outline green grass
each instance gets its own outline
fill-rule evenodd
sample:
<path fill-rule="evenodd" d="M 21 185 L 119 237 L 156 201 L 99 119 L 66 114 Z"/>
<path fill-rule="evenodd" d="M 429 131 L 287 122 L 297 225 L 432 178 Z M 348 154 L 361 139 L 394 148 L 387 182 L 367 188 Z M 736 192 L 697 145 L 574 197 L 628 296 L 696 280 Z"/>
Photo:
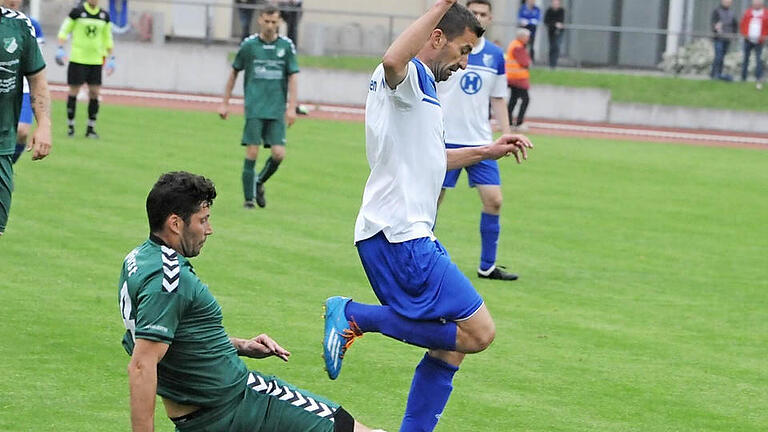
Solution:
<path fill-rule="evenodd" d="M 754 82 L 747 83 L 689 79 L 669 76 L 665 77 L 630 74 L 608 73 L 596 71 L 565 69 L 550 70 L 543 67 L 532 70 L 531 84 L 545 84 L 578 87 L 602 88 L 611 91 L 612 101 L 722 109 L 756 111 L 768 111 L 763 92 L 756 91 Z"/>
<path fill-rule="evenodd" d="M 612 101 L 735 110 L 757 111 L 768 112 L 768 107 L 763 93 L 755 90 L 754 83 L 712 81 L 668 76 L 664 77 L 632 74 L 610 73 L 599 71 L 568 69 L 551 70 L 543 66 L 532 69 L 532 85 L 543 84 L 576 87 L 599 88 L 611 91 Z M 370 73 L 380 62 L 380 57 L 326 56 L 299 56 L 299 64 L 303 67 L 342 69 Z"/>
<path fill-rule="evenodd" d="M 536 148 L 527 164 L 502 163 L 505 198 L 499 259 L 523 276 L 512 284 L 479 281 L 472 275 L 480 252 L 477 230 L 479 203 L 475 193 L 463 184 L 449 194 L 441 210 L 438 236 L 487 301 L 497 324 L 497 339 L 488 351 L 468 357 L 456 377 L 454 392 L 438 431 L 763 431 L 768 429 L 768 345 L 768 267 L 765 189 L 768 184 L 768 152 L 761 151 L 535 136 Z M 267 187 L 268 208 L 252 211 L 242 210 L 240 176 L 242 149 L 237 145 L 243 118 L 220 121 L 215 114 L 105 106 L 99 123 L 102 140 L 65 139 L 61 122 L 57 123 L 54 154 L 41 163 L 25 159 L 17 165 L 16 188 L 9 227 L 0 244 L 0 372 L 0 431 L 128 431 L 127 357 L 119 344 L 123 329 L 117 305 L 117 281 L 123 256 L 146 238 L 145 194 L 162 171 L 183 169 L 211 176 L 220 191 L 211 217 L 215 232 L 193 264 L 222 305 L 228 331 L 242 337 L 266 331 L 294 353 L 288 365 L 274 359 L 247 361 L 250 367 L 278 375 L 298 385 L 340 401 L 365 424 L 397 431 L 413 369 L 424 351 L 377 335 L 368 335 L 352 347 L 338 382 L 326 379 L 320 359 L 321 303 L 328 295 L 345 294 L 367 302 L 375 301 L 352 245 L 352 230 L 367 172 L 362 124 L 301 119 L 289 132 L 288 159 Z M 158 409 L 157 424 L 160 431 L 174 430 Z M 62 103 L 57 103 L 54 118 L 64 118 Z"/>

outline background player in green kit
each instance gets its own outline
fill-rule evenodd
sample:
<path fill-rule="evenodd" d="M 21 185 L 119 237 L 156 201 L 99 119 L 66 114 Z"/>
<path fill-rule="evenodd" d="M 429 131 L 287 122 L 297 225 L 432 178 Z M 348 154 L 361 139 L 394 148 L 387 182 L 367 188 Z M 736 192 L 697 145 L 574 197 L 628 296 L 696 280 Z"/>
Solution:
<path fill-rule="evenodd" d="M 89 97 L 88 114 L 88 124 L 85 137 L 90 138 L 99 138 L 94 128 L 99 108 L 99 95 L 102 82 L 102 67 L 108 55 L 106 75 L 111 75 L 115 68 L 115 58 L 112 54 L 113 48 L 112 32 L 109 13 L 99 7 L 98 0 L 87 0 L 80 6 L 73 8 L 62 24 L 58 35 L 59 45 L 56 56 L 56 62 L 62 66 L 65 62 L 65 52 L 63 46 L 70 33 L 72 37 L 71 50 L 67 75 L 67 82 L 69 86 L 69 92 L 67 101 L 68 135 L 74 136 L 74 123 L 76 108 L 76 97 L 81 87 L 84 83 L 88 84 Z"/>
<path fill-rule="evenodd" d="M 30 87 L 30 101 L 38 124 L 30 146 L 33 151 L 32 160 L 40 160 L 49 154 L 51 143 L 50 98 L 45 71 L 45 64 L 38 45 L 32 25 L 26 16 L 17 11 L 0 7 L 0 236 L 5 230 L 9 213 L 13 188 L 13 167 L 12 158 L 15 151 L 17 130 L 22 102 L 23 78 L 27 77 Z"/>
<path fill-rule="evenodd" d="M 225 93 L 219 111 L 220 116 L 225 120 L 228 116 L 230 98 L 239 72 L 245 70 L 244 84 L 246 121 L 241 144 L 247 147 L 242 175 L 245 204 L 245 208 L 253 208 L 254 191 L 257 205 L 265 208 L 264 184 L 275 172 L 285 157 L 286 125 L 291 126 L 296 119 L 297 79 L 296 75 L 299 71 L 294 44 L 290 39 L 277 35 L 280 19 L 280 14 L 277 8 L 270 6 L 261 11 L 258 20 L 261 32 L 251 36 L 243 41 L 232 65 L 232 69 L 225 87 Z M 271 155 L 258 175 L 254 179 L 254 170 L 259 148 L 262 143 L 271 149 Z"/>
<path fill-rule="evenodd" d="M 122 344 L 131 357 L 128 369 L 131 393 L 131 419 L 134 432 L 154 430 L 155 393 L 162 397 L 167 414 L 175 424 L 177 431 L 204 431 L 359 432 L 371 430 L 357 422 L 338 404 L 299 389 L 275 377 L 248 370 L 238 355 L 256 358 L 275 356 L 287 361 L 290 353 L 265 334 L 249 339 L 229 338 L 222 325 L 222 311 L 209 289 L 196 275 L 188 259 L 198 255 L 208 236 L 213 233 L 209 219 L 216 191 L 212 181 L 186 172 L 172 172 L 161 176 L 148 195 L 146 205 L 150 231 L 149 239 L 131 251 L 124 260 L 119 283 L 119 307 L 126 330 Z"/>

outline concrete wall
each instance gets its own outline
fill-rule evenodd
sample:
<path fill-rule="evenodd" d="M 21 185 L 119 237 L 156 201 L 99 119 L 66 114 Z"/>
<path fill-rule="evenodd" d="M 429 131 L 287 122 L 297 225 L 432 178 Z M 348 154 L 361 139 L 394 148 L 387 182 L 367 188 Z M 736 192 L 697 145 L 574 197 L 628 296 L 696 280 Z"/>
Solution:
<path fill-rule="evenodd" d="M 608 122 L 611 95 L 610 91 L 599 89 L 579 88 L 545 85 L 534 85 L 530 91 L 531 101 L 527 115 L 532 117 L 561 120 L 592 122 Z"/>
<path fill-rule="evenodd" d="M 609 122 L 616 124 L 639 125 L 650 125 L 660 127 L 695 129 L 708 129 L 728 131 L 739 131 L 757 133 L 768 133 L 768 114 L 756 112 L 723 110 L 700 108 L 624 103 L 613 102 L 610 107 Z"/>

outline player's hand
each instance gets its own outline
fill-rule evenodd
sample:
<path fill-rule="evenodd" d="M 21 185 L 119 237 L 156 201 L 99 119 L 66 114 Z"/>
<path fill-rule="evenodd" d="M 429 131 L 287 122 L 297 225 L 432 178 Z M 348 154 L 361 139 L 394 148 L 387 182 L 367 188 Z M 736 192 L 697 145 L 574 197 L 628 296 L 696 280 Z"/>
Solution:
<path fill-rule="evenodd" d="M 114 55 L 107 60 L 106 64 L 106 68 L 105 73 L 106 71 L 107 76 L 111 76 L 114 72 L 116 68 L 116 60 Z"/>
<path fill-rule="evenodd" d="M 263 358 L 271 356 L 276 356 L 287 362 L 290 355 L 290 352 L 284 349 L 266 334 L 261 334 L 249 340 L 243 340 L 238 350 L 240 355 L 242 355 L 253 358 Z"/>
<path fill-rule="evenodd" d="M 229 112 L 228 109 L 228 105 L 223 103 L 221 103 L 218 109 L 218 113 L 221 119 L 227 120 Z"/>
<path fill-rule="evenodd" d="M 32 160 L 39 160 L 45 158 L 50 153 L 51 145 L 51 130 L 50 125 L 46 126 L 38 125 L 33 136 L 30 144 L 26 150 L 28 151 L 32 151 Z"/>
<path fill-rule="evenodd" d="M 503 135 L 488 147 L 489 156 L 493 159 L 497 159 L 506 156 L 514 156 L 517 162 L 520 163 L 527 158 L 527 149 L 533 148 L 533 144 L 526 136 L 518 134 L 506 134 Z"/>
<path fill-rule="evenodd" d="M 59 46 L 56 52 L 55 58 L 55 62 L 60 66 L 61 66 L 65 65 L 66 61 L 66 53 L 63 47 L 64 46 Z"/>
<path fill-rule="evenodd" d="M 288 127 L 292 126 L 295 122 L 297 116 L 295 107 L 290 107 L 286 109 L 285 116 L 286 123 Z"/>

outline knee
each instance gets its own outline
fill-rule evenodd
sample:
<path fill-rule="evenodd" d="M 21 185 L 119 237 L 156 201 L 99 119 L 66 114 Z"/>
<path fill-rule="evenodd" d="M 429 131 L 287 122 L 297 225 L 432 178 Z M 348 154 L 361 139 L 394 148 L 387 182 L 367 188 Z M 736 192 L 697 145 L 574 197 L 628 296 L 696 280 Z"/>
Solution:
<path fill-rule="evenodd" d="M 286 150 L 282 149 L 281 150 L 272 152 L 271 156 L 274 161 L 279 163 L 283 161 L 285 157 L 285 151 Z"/>
<path fill-rule="evenodd" d="M 495 339 L 495 324 L 492 323 L 481 331 L 478 331 L 472 334 L 468 335 L 468 340 L 465 348 L 467 353 L 477 353 L 483 351 L 489 347 Z"/>
<path fill-rule="evenodd" d="M 502 198 L 500 197 L 487 200 L 484 204 L 484 213 L 499 215 L 500 213 L 502 205 Z"/>

